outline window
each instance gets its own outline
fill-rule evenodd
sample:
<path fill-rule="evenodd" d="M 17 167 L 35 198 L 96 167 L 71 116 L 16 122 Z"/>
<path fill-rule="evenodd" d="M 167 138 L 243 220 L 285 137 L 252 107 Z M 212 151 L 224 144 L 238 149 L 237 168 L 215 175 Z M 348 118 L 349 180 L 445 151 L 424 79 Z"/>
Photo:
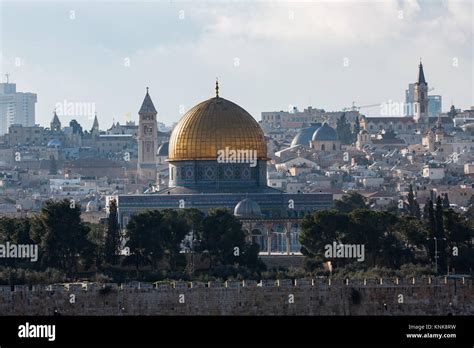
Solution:
<path fill-rule="evenodd" d="M 325 146 L 323 143 L 321 146 L 321 151 L 325 151 Z"/>

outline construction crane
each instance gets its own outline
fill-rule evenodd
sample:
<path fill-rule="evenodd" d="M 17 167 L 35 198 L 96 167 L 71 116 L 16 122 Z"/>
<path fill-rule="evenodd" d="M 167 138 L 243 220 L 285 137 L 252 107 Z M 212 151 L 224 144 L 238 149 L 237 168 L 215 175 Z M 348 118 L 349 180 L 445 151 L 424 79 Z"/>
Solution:
<path fill-rule="evenodd" d="M 363 108 L 366 108 L 379 106 L 382 104 L 374 104 L 368 105 L 356 106 L 356 104 L 354 100 L 352 103 L 352 106 L 350 107 L 343 108 L 342 111 L 358 111 Z"/>

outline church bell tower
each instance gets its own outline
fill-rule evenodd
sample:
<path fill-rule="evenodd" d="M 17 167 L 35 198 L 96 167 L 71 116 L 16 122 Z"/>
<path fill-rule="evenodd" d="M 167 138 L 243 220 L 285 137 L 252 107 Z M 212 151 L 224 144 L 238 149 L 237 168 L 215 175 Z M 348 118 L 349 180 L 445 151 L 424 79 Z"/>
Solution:
<path fill-rule="evenodd" d="M 429 118 L 428 107 L 428 85 L 425 79 L 422 62 L 420 61 L 419 67 L 418 78 L 417 82 L 414 85 L 414 94 L 413 98 L 414 104 L 414 118 L 418 125 L 418 129 L 423 130 L 429 127 L 429 123 L 428 116 Z"/>
<path fill-rule="evenodd" d="M 148 86 L 147 91 L 143 102 L 139 112 L 138 149 L 137 175 L 140 182 L 150 183 L 155 184 L 157 180 L 157 171 L 156 156 L 158 145 L 157 121 L 156 120 L 157 113 L 148 91 Z"/>

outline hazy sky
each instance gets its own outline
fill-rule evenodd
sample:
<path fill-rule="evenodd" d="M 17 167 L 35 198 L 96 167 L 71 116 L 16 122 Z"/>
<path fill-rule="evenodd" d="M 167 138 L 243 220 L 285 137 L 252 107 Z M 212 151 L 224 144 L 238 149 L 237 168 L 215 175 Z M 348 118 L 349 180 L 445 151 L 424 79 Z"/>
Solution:
<path fill-rule="evenodd" d="M 309 105 L 328 110 L 339 110 L 352 104 L 367 105 L 391 101 L 403 103 L 405 87 L 416 79 L 419 59 L 423 60 L 427 82 L 434 89 L 431 93 L 443 96 L 443 110 L 448 109 L 452 102 L 459 108 L 466 109 L 474 105 L 473 40 L 473 1 L 418 1 L 414 0 L 346 1 L 163 1 L 29 2 L 0 0 L 1 22 L 0 43 L 2 75 L 8 72 L 20 91 L 34 92 L 38 94 L 36 122 L 48 126 L 54 106 L 68 102 L 95 107 L 102 130 L 110 127 L 113 119 L 124 124 L 128 112 L 135 121 L 147 86 L 158 112 L 158 120 L 168 124 L 177 121 L 183 112 L 197 103 L 214 95 L 215 77 L 220 77 L 220 95 L 241 105 L 259 121 L 261 111 L 287 110 L 291 104 L 303 108 Z M 88 130 L 92 124 L 92 117 L 67 115 L 60 118 L 65 125 L 74 117 Z M 372 116 L 379 114 L 380 107 L 361 110 Z"/>

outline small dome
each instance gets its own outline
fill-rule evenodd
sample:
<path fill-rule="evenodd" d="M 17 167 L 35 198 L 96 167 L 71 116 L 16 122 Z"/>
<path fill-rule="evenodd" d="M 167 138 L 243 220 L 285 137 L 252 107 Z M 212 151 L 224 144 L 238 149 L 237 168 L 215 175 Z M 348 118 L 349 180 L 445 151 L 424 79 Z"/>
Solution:
<path fill-rule="evenodd" d="M 169 142 L 165 142 L 160 145 L 157 151 L 157 155 L 159 156 L 168 157 L 169 149 Z"/>
<path fill-rule="evenodd" d="M 61 147 L 61 143 L 60 140 L 56 139 L 54 139 L 50 140 L 47 144 L 47 147 L 52 148 L 57 148 Z"/>
<path fill-rule="evenodd" d="M 337 141 L 338 139 L 337 131 L 326 123 L 324 123 L 322 127 L 318 128 L 314 133 L 312 139 L 314 141 Z"/>
<path fill-rule="evenodd" d="M 86 212 L 97 211 L 97 209 L 98 207 L 96 202 L 92 200 L 88 202 L 86 206 Z"/>
<path fill-rule="evenodd" d="M 250 199 L 246 198 L 239 202 L 235 207 L 234 211 L 234 215 L 238 217 L 258 217 L 262 216 L 261 210 L 257 202 L 254 201 Z"/>
<path fill-rule="evenodd" d="M 309 146 L 309 143 L 312 139 L 312 137 L 315 131 L 320 127 L 321 127 L 321 123 L 315 123 L 308 127 L 300 129 L 296 135 L 293 139 L 291 143 L 291 147 L 299 145 L 308 146 Z"/>

